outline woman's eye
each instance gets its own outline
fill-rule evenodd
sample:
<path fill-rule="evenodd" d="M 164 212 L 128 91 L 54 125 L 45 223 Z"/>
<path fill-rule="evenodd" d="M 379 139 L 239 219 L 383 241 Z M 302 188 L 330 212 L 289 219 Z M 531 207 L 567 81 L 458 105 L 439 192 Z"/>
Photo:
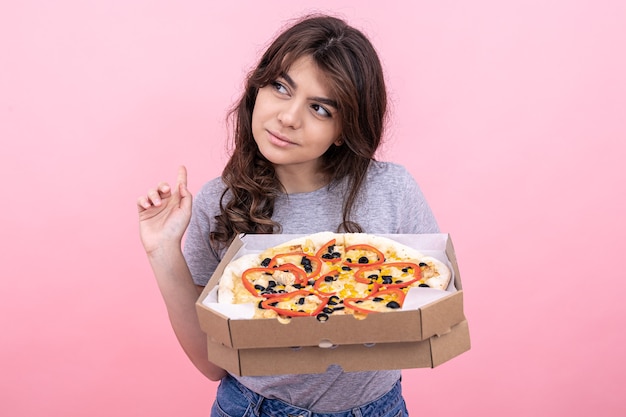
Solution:
<path fill-rule="evenodd" d="M 277 81 L 273 81 L 275 82 L 272 82 L 272 85 L 276 91 L 282 94 L 287 94 L 288 91 L 287 90 L 285 86 L 281 83 Z"/>
<path fill-rule="evenodd" d="M 331 117 L 331 113 L 322 106 L 318 104 L 314 104 L 310 107 L 319 115 L 325 117 Z"/>

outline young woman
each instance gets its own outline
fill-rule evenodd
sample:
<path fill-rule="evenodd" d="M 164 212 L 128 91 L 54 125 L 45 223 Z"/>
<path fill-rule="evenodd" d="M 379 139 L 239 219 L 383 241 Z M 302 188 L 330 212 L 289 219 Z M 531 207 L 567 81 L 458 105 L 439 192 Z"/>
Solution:
<path fill-rule="evenodd" d="M 187 170 L 181 166 L 175 188 L 163 182 L 138 199 L 140 235 L 168 310 L 172 326 L 181 345 L 196 367 L 210 379 L 221 381 L 211 416 L 357 416 L 380 417 L 408 415 L 400 388 L 400 370 L 346 373 L 332 365 L 324 374 L 286 375 L 263 377 L 235 377 L 207 361 L 205 334 L 200 330 L 194 303 L 234 236 L 240 233 L 294 233 L 307 234 L 324 231 L 383 233 L 438 233 L 437 224 L 416 182 L 404 168 L 395 164 L 375 161 L 374 156 L 382 137 L 386 113 L 386 93 L 382 70 L 376 51 L 363 34 L 340 19 L 316 15 L 302 19 L 276 37 L 248 78 L 244 94 L 231 114 L 234 122 L 234 148 L 221 177 L 206 183 L 194 200 L 186 187 Z M 187 231 L 184 252 L 180 242 Z"/>

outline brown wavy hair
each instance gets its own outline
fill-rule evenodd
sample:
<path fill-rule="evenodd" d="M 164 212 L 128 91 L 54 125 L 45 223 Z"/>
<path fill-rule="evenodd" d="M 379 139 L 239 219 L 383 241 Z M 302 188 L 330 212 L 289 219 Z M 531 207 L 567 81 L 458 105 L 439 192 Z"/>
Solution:
<path fill-rule="evenodd" d="M 386 118 L 387 98 L 382 67 L 374 47 L 364 34 L 339 18 L 323 15 L 311 15 L 301 19 L 281 33 L 271 44 L 262 56 L 256 68 L 249 73 L 242 97 L 229 114 L 233 129 L 233 148 L 231 156 L 222 173 L 222 179 L 226 186 L 220 201 L 221 212 L 216 217 L 217 225 L 210 235 L 212 243 L 227 244 L 239 233 L 280 233 L 281 225 L 272 220 L 275 198 L 285 191 L 275 173 L 273 165 L 261 155 L 252 134 L 252 114 L 258 90 L 274 81 L 287 71 L 295 61 L 304 56 L 310 56 L 321 71 L 326 75 L 338 107 L 342 145 L 330 147 L 322 157 L 321 168 L 329 183 L 347 178 L 348 186 L 343 207 L 343 221 L 336 231 L 361 232 L 361 227 L 350 219 L 352 208 L 375 153 L 381 142 Z"/>

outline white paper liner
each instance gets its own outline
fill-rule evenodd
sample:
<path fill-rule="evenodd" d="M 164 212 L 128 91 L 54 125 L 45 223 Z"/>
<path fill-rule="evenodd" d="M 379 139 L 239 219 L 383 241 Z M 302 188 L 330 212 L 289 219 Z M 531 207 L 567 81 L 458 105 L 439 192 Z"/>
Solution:
<path fill-rule="evenodd" d="M 424 255 L 438 259 L 446 265 L 451 271 L 451 278 L 447 290 L 419 287 L 410 288 L 406 296 L 401 311 L 416 310 L 449 294 L 457 291 L 454 285 L 454 271 L 445 253 L 445 235 L 439 234 L 417 235 L 379 235 L 391 239 L 417 250 Z M 217 293 L 220 285 L 216 285 L 202 301 L 203 305 L 233 320 L 253 319 L 256 308 L 256 303 L 235 304 L 218 303 Z M 245 239 L 249 236 L 243 236 L 244 244 L 233 258 L 233 260 L 250 253 L 259 253 L 267 248 L 287 241 L 300 235 L 268 235 L 261 239 Z M 416 239 L 420 240 L 416 247 Z M 421 246 L 430 249 L 420 249 Z"/>

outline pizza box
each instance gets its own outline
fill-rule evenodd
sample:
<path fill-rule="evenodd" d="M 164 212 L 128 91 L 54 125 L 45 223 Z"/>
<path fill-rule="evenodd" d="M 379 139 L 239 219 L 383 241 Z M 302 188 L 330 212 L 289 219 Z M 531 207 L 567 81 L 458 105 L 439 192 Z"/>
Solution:
<path fill-rule="evenodd" d="M 239 235 L 233 242 L 196 303 L 196 307 L 201 328 L 207 334 L 209 360 L 236 374 L 280 373 L 274 363 L 270 369 L 263 370 L 244 364 L 258 362 L 260 355 L 271 362 L 274 356 L 298 358 L 297 370 L 302 373 L 308 372 L 300 366 L 303 357 L 327 358 L 328 363 L 335 363 L 347 369 L 354 369 L 350 362 L 358 352 L 358 362 L 370 369 L 398 369 L 408 367 L 434 367 L 469 349 L 469 334 L 463 310 L 463 293 L 459 271 L 451 239 L 448 234 L 392 235 L 381 235 L 407 245 L 447 263 L 453 274 L 448 290 L 420 289 L 420 297 L 412 307 L 397 311 L 369 315 L 363 320 L 350 315 L 331 316 L 326 322 L 318 321 L 316 317 L 294 317 L 287 324 L 275 319 L 253 319 L 240 313 L 239 306 L 218 304 L 216 294 L 218 282 L 227 264 L 246 253 L 258 252 L 300 236 L 296 235 Z M 409 353 L 387 355 L 389 361 L 381 362 L 382 351 L 394 352 L 398 349 Z M 323 364 L 315 366 L 324 367 L 310 372 L 323 372 L 326 368 Z"/>
<path fill-rule="evenodd" d="M 418 368 L 433 368 L 469 350 L 470 344 L 468 322 L 464 320 L 451 328 L 449 332 L 440 336 L 434 336 L 426 340 L 415 342 L 356 344 L 334 345 L 325 347 L 313 346 L 234 349 L 220 343 L 207 336 L 208 357 L 216 365 L 235 375 L 242 376 L 261 376 L 287 374 L 323 373 L 331 365 L 340 365 L 344 371 L 349 372 Z"/>

